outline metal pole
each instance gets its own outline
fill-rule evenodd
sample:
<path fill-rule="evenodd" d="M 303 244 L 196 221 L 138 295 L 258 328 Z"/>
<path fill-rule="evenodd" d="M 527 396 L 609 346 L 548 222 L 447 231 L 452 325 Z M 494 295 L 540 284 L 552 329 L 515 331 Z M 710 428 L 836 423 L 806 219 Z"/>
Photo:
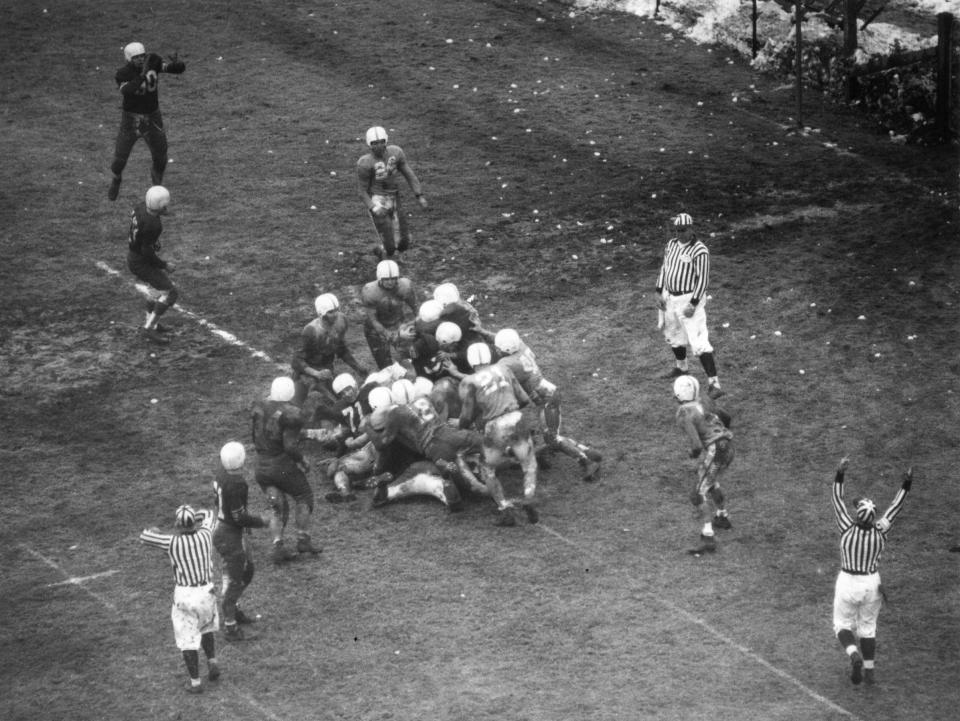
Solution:
<path fill-rule="evenodd" d="M 795 53 L 796 61 L 795 65 L 796 79 L 797 123 L 798 127 L 803 127 L 802 113 L 802 97 L 803 75 L 802 52 L 802 29 L 803 9 L 802 0 L 798 0 L 795 6 L 796 27 L 795 44 Z"/>
<path fill-rule="evenodd" d="M 952 56 L 951 39 L 953 20 L 953 14 L 944 12 L 937 15 L 938 27 L 938 32 L 935 117 L 936 127 L 942 139 L 946 139 L 950 130 L 950 116 L 952 84 L 951 79 L 952 72 L 951 63 Z"/>

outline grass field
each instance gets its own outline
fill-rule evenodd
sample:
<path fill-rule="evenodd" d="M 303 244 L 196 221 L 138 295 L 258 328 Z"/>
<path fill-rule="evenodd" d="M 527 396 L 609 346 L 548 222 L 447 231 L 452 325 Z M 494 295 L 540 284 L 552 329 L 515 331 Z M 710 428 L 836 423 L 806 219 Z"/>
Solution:
<path fill-rule="evenodd" d="M 111 0 L 0 4 L 3 120 L 0 220 L 0 483 L 8 508 L 1 535 L 0 717 L 7 719 L 307 719 L 524 721 L 737 718 L 754 720 L 951 719 L 959 702 L 960 642 L 957 532 L 958 378 L 958 148 L 894 146 L 857 113 L 806 94 L 805 130 L 796 130 L 790 86 L 757 74 L 723 48 L 698 46 L 644 17 L 572 12 L 569 3 L 528 0 L 353 2 L 177 2 L 132 6 Z M 492 328 L 517 327 L 564 394 L 564 426 L 605 454 L 601 479 L 584 485 L 572 460 L 559 455 L 541 473 L 542 523 L 495 529 L 489 501 L 470 499 L 461 515 L 419 499 L 371 510 L 367 493 L 356 504 L 328 505 L 318 475 L 314 535 L 325 552 L 315 560 L 273 568 L 265 531 L 254 535 L 258 569 L 244 606 L 263 616 L 250 643 L 218 646 L 225 676 L 200 696 L 189 696 L 168 618 L 173 582 L 163 555 L 137 543 L 141 528 L 169 524 L 180 502 L 209 506 L 219 447 L 230 438 L 248 442 L 249 406 L 287 366 L 318 291 L 337 292 L 351 319 L 350 346 L 369 365 L 357 292 L 374 274 L 371 228 L 356 194 L 354 167 L 371 124 L 383 124 L 413 162 L 431 206 L 411 214 L 417 244 L 403 262 L 423 298 L 441 281 L 454 280 Z M 651 296 L 669 219 L 682 209 L 692 214 L 714 257 L 709 318 L 738 453 L 725 483 L 733 525 L 713 558 L 688 557 L 698 533 L 686 498 L 694 471 L 673 421 L 669 350 L 655 329 Z M 150 346 L 137 336 L 143 303 L 125 266 L 127 216 L 150 182 L 145 145 L 134 149 L 117 203 L 106 199 L 119 98 L 113 78 L 125 43 L 135 39 L 163 55 L 178 49 L 188 71 L 160 79 L 172 161 L 164 179 L 174 198 L 162 238 L 183 296 L 169 347 Z M 877 688 L 853 687 L 830 624 L 838 551 L 829 495 L 835 463 L 851 456 L 849 497 L 868 493 L 884 508 L 911 464 L 918 478 L 892 533 L 881 569 L 891 600 L 880 617 Z"/>

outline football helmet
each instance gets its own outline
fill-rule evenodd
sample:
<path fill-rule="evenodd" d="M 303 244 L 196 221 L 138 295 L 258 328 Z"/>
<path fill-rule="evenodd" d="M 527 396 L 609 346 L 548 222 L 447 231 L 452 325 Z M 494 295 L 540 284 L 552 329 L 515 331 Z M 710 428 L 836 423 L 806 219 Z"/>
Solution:
<path fill-rule="evenodd" d="M 489 365 L 492 361 L 490 347 L 485 343 L 474 343 L 469 346 L 467 350 L 467 361 L 470 366 L 475 369 L 480 366 Z"/>
<path fill-rule="evenodd" d="M 153 212 L 158 212 L 168 207 L 170 200 L 170 193 L 165 187 L 157 185 L 149 188 L 145 195 L 145 202 L 147 209 Z"/>
<path fill-rule="evenodd" d="M 418 311 L 418 320 L 426 324 L 434 323 L 440 319 L 443 309 L 443 305 L 436 300 L 430 299 L 421 304 Z"/>
<path fill-rule="evenodd" d="M 267 400 L 283 402 L 289 402 L 295 397 L 295 385 L 293 380 L 287 376 L 276 377 L 272 382 L 270 394 Z"/>
<path fill-rule="evenodd" d="M 374 142 L 381 141 L 387 142 L 388 138 L 387 133 L 383 127 L 379 126 L 372 126 L 366 132 L 366 143 L 368 146 L 372 146 Z"/>
<path fill-rule="evenodd" d="M 126 62 L 130 62 L 135 57 L 146 54 L 145 46 L 139 42 L 131 42 L 124 47 L 123 51 Z"/>
<path fill-rule="evenodd" d="M 223 468 L 227 470 L 237 470 L 243 467 L 245 459 L 245 450 L 243 444 L 236 441 L 230 441 L 223 446 L 220 451 L 220 457 Z"/>
<path fill-rule="evenodd" d="M 376 277 L 378 281 L 389 279 L 400 279 L 400 272 L 398 264 L 392 260 L 381 260 L 376 267 Z"/>
<path fill-rule="evenodd" d="M 462 337 L 462 332 L 458 324 L 446 321 L 439 324 L 435 333 L 435 337 L 439 345 L 451 345 L 459 342 Z"/>
<path fill-rule="evenodd" d="M 519 335 L 516 330 L 509 328 L 504 328 L 497 332 L 494 340 L 494 344 L 498 351 L 506 355 L 513 354 L 520 350 L 521 342 Z"/>
<path fill-rule="evenodd" d="M 339 309 L 340 305 L 336 296 L 331 293 L 326 293 L 319 296 L 315 299 L 315 310 L 318 316 L 323 316 L 328 313 Z"/>
<path fill-rule="evenodd" d="M 339 395 L 341 392 L 350 387 L 357 388 L 357 383 L 354 377 L 349 373 L 342 373 L 335 377 L 332 382 L 332 389 L 335 395 Z"/>
<path fill-rule="evenodd" d="M 699 396 L 699 383 L 695 377 L 685 374 L 677 377 L 674 382 L 673 387 L 673 392 L 676 398 L 680 402 L 689 402 L 697 400 Z"/>
<path fill-rule="evenodd" d="M 433 298 L 443 306 L 460 301 L 460 294 L 456 285 L 452 283 L 442 283 L 436 287 L 433 293 Z"/>
<path fill-rule="evenodd" d="M 393 403 L 400 405 L 406 405 L 416 399 L 416 390 L 413 382 L 405 378 L 394 381 L 391 387 L 391 395 Z"/>
<path fill-rule="evenodd" d="M 434 386 L 434 382 L 424 376 L 417 376 L 413 382 L 415 394 L 415 398 L 430 396 Z"/>
<path fill-rule="evenodd" d="M 390 389 L 383 386 L 378 386 L 370 391 L 368 398 L 368 403 L 373 411 L 386 408 L 393 404 L 393 400 Z"/>

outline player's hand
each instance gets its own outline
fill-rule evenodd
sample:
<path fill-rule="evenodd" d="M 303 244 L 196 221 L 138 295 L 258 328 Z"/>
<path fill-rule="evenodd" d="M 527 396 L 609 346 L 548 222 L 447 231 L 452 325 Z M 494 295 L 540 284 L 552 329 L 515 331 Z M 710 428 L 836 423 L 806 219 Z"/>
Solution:
<path fill-rule="evenodd" d="M 907 491 L 911 490 L 913 478 L 913 474 L 912 467 L 909 467 L 902 477 L 902 486 L 903 490 Z"/>
<path fill-rule="evenodd" d="M 691 449 L 689 454 L 691 458 L 695 459 L 699 457 L 701 453 L 702 449 L 700 448 L 694 448 L 692 449 Z"/>
<path fill-rule="evenodd" d="M 176 271 L 176 267 L 171 263 L 168 261 L 166 261 L 166 265 L 164 269 L 166 273 L 173 273 Z"/>
<path fill-rule="evenodd" d="M 666 310 L 666 301 L 662 296 L 658 296 L 655 302 L 655 307 L 657 310 L 664 311 Z"/>
<path fill-rule="evenodd" d="M 849 458 L 845 456 L 841 458 L 841 459 L 837 467 L 837 473 L 844 473 L 849 465 Z"/>
<path fill-rule="evenodd" d="M 386 207 L 376 202 L 371 209 L 371 213 L 375 216 L 379 217 L 383 217 L 387 215 L 388 211 Z"/>
<path fill-rule="evenodd" d="M 170 55 L 168 57 L 169 64 L 175 64 L 179 61 L 178 52 L 175 51 Z"/>
<path fill-rule="evenodd" d="M 426 196 L 421 195 L 419 196 L 418 196 L 417 200 L 421 208 L 425 209 L 428 207 L 428 203 L 425 197 Z"/>
<path fill-rule="evenodd" d="M 309 472 L 310 468 L 309 462 L 305 459 L 297 463 L 298 468 L 305 476 Z"/>
<path fill-rule="evenodd" d="M 683 315 L 687 318 L 691 318 L 694 314 L 696 310 L 696 306 L 690 303 L 688 303 L 683 310 Z"/>
<path fill-rule="evenodd" d="M 333 374 L 331 370 L 327 369 L 310 369 L 311 371 L 310 375 L 319 380 L 324 381 L 333 381 Z"/>

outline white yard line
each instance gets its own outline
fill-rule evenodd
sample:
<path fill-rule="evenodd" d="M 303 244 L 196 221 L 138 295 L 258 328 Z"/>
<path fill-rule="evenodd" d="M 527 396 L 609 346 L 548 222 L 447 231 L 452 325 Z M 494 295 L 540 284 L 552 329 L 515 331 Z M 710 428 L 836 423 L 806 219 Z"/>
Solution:
<path fill-rule="evenodd" d="M 84 580 L 100 576 L 107 575 L 103 573 L 85 577 L 74 577 L 65 571 L 61 566 L 51 559 L 32 548 L 24 544 L 20 544 L 23 549 L 49 567 L 55 570 L 62 575 L 66 579 L 61 584 L 70 584 L 79 588 L 109 610 L 116 613 L 117 609 L 115 605 L 102 595 L 95 592 L 83 585 Z M 112 571 L 108 573 L 110 574 L 117 572 Z M 50 584 L 51 586 L 60 584 Z"/>
<path fill-rule="evenodd" d="M 178 303 L 172 307 L 172 309 L 191 319 L 228 344 L 245 349 L 251 356 L 274 364 L 279 368 L 286 369 L 286 367 L 276 362 L 265 352 L 255 348 L 228 331 L 224 330 L 197 313 Z M 96 261 L 94 265 L 114 277 L 121 278 L 121 273 L 103 261 Z M 142 294 L 149 299 L 151 296 L 147 286 L 140 283 L 131 283 Z"/>
<path fill-rule="evenodd" d="M 661 595 L 646 590 L 641 592 L 643 596 L 655 602 L 689 622 L 698 625 L 716 639 L 749 659 L 762 666 L 775 675 L 788 682 L 821 705 L 854 721 L 863 721 L 860 717 L 813 690 L 788 672 L 765 659 L 747 647 L 737 642 L 694 614 L 678 606 Z M 585 556 L 600 564 L 604 563 L 605 559 L 541 522 L 536 527 L 553 536 Z"/>

